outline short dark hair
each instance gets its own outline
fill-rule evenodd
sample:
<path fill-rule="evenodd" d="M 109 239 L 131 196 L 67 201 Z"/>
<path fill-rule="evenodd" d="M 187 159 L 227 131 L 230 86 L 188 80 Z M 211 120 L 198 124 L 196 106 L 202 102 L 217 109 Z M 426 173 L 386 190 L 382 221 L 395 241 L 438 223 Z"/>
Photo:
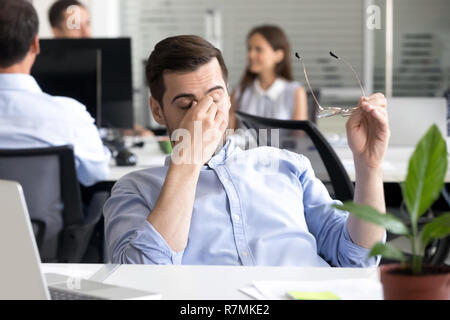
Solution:
<path fill-rule="evenodd" d="M 49 20 L 51 27 L 58 28 L 60 28 L 63 22 L 65 17 L 64 13 L 67 9 L 68 7 L 73 6 L 80 6 L 84 8 L 84 5 L 80 2 L 76 0 L 58 0 L 50 7 L 49 12 Z"/>
<path fill-rule="evenodd" d="M 146 67 L 146 76 L 150 91 L 152 96 L 163 106 L 162 99 L 166 89 L 163 77 L 165 71 L 176 72 L 188 72 L 195 71 L 200 67 L 210 62 L 213 58 L 217 58 L 222 71 L 223 80 L 227 83 L 228 73 L 221 51 L 204 39 L 198 36 L 192 35 L 182 35 L 167 38 L 156 44 L 153 51 L 149 57 Z"/>
<path fill-rule="evenodd" d="M 0 0 L 0 67 L 6 68 L 23 60 L 28 52 L 35 37 L 38 34 L 39 24 L 38 16 L 34 8 L 31 3 L 25 0 Z"/>

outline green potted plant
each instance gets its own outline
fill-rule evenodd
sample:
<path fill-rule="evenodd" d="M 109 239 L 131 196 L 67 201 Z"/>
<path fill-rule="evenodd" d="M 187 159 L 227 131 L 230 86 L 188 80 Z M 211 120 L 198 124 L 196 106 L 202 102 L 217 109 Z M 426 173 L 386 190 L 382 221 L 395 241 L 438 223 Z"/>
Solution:
<path fill-rule="evenodd" d="M 440 239 L 450 235 L 450 213 L 444 213 L 434 218 L 424 226 L 420 232 L 418 228 L 418 220 L 432 205 L 438 198 L 443 187 L 447 168 L 447 147 L 445 141 L 436 125 L 433 125 L 421 139 L 409 161 L 406 181 L 401 185 L 402 193 L 409 215 L 409 227 L 400 219 L 389 213 L 383 214 L 369 206 L 357 204 L 351 201 L 346 202 L 342 205 L 334 206 L 341 210 L 348 211 L 358 218 L 382 226 L 391 233 L 407 237 L 411 241 L 412 257 L 408 259 L 402 251 L 387 243 L 378 242 L 371 248 L 369 256 L 375 256 L 379 255 L 392 260 L 400 261 L 400 264 L 388 264 L 380 266 L 380 279 L 383 286 L 384 299 L 450 299 L 450 267 L 445 265 L 437 266 L 423 264 L 423 258 L 426 246 L 434 239 Z"/>

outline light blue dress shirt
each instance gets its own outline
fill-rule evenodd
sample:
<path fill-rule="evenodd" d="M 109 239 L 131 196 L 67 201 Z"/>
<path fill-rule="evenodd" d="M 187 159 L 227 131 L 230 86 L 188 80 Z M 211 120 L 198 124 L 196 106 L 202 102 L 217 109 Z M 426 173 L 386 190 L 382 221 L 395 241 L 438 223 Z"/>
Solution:
<path fill-rule="evenodd" d="M 346 224 L 348 213 L 333 209 L 331 205 L 339 202 L 331 199 L 324 185 L 315 176 L 309 160 L 304 156 L 287 151 L 270 147 L 262 147 L 244 151 L 237 147 L 231 138 L 221 150 L 201 170 L 196 190 L 187 246 L 183 252 L 174 252 L 158 232 L 146 219 L 154 207 L 164 182 L 170 161 L 167 157 L 165 167 L 151 168 L 133 172 L 125 176 L 115 184 L 110 198 L 104 206 L 105 232 L 108 255 L 113 263 L 160 264 L 274 266 L 325 266 L 360 267 L 373 266 L 379 264 L 379 257 L 367 258 L 368 250 L 353 243 L 347 230 Z"/>
<path fill-rule="evenodd" d="M 74 148 L 78 179 L 84 185 L 88 186 L 107 178 L 109 168 L 110 152 L 102 143 L 98 130 L 94 124 L 94 120 L 86 110 L 85 106 L 73 99 L 64 97 L 56 97 L 43 93 L 33 77 L 25 74 L 0 74 L 0 148 L 4 149 L 25 148 L 36 148 L 72 144 Z"/>

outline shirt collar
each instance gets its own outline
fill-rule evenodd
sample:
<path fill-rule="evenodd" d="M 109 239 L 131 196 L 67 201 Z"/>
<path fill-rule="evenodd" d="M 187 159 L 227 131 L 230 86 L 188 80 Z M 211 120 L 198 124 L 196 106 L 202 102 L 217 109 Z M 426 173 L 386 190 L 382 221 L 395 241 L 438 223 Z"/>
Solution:
<path fill-rule="evenodd" d="M 271 86 L 266 90 L 262 89 L 262 88 L 258 79 L 255 79 L 254 83 L 254 87 L 255 89 L 260 95 L 269 97 L 271 100 L 275 102 L 283 91 L 284 91 L 286 85 L 286 81 L 284 79 L 278 78 L 277 78 Z"/>
<path fill-rule="evenodd" d="M 42 92 L 42 91 L 35 79 L 30 75 L 26 74 L 10 73 L 0 73 L 0 90 L 18 90 L 34 92 Z"/>
<path fill-rule="evenodd" d="M 233 140 L 232 136 L 230 136 L 226 141 L 225 145 L 208 161 L 207 165 L 204 165 L 202 169 L 207 169 L 208 167 L 213 168 L 214 168 L 224 163 L 226 160 L 232 153 L 235 150 L 236 146 Z M 169 166 L 171 160 L 171 156 L 170 155 L 166 157 L 164 166 Z"/>

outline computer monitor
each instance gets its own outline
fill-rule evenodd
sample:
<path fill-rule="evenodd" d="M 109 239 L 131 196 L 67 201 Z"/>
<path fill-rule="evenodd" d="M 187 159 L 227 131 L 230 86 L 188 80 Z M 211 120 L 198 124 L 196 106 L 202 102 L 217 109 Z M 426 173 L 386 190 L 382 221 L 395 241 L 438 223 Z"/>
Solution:
<path fill-rule="evenodd" d="M 36 60 L 31 72 L 43 90 L 53 95 L 73 97 L 86 105 L 87 109 L 96 120 L 98 126 L 104 128 L 134 128 L 131 56 L 131 38 L 122 38 L 100 39 L 94 39 L 44 39 L 40 40 L 41 51 Z"/>
<path fill-rule="evenodd" d="M 100 126 L 101 122 L 101 50 L 71 50 L 61 49 L 47 52 L 39 57 L 39 62 L 33 66 L 32 73 L 38 83 L 43 91 L 51 95 L 58 96 L 64 96 L 73 98 L 85 105 L 87 110 Z"/>

